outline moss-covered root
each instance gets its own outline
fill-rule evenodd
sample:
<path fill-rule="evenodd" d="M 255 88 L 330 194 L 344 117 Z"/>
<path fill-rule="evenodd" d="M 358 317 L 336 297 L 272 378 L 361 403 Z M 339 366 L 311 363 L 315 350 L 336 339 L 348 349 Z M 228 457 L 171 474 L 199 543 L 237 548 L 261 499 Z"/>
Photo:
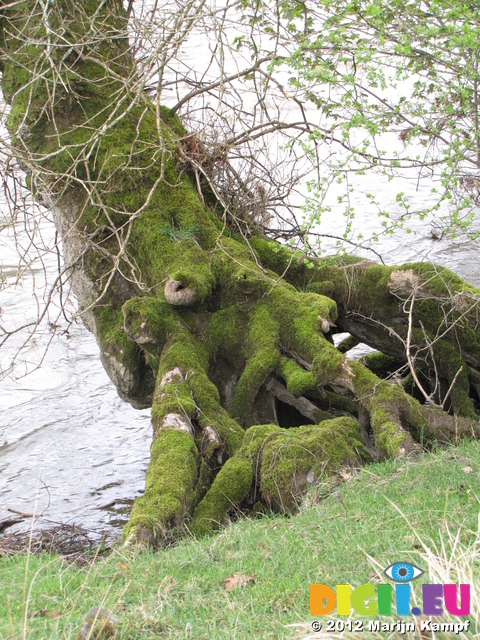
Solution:
<path fill-rule="evenodd" d="M 413 439 L 409 432 L 409 423 L 405 424 L 396 407 L 396 402 L 405 396 L 403 390 L 384 383 L 360 363 L 349 362 L 324 336 L 323 328 L 324 320 L 331 326 L 336 318 L 336 304 L 328 298 L 314 293 L 305 294 L 301 296 L 284 284 L 276 287 L 271 293 L 268 301 L 271 317 L 275 318 L 279 324 L 279 334 L 282 345 L 288 350 L 296 354 L 304 361 L 311 362 L 311 372 L 315 384 L 321 387 L 328 385 L 351 392 L 364 413 L 368 414 L 373 429 L 376 445 L 381 455 L 391 457 L 397 457 L 413 451 L 419 451 L 420 447 Z M 289 366 L 281 359 L 278 366 L 280 374 L 296 392 L 307 390 L 311 384 L 311 376 L 299 377 L 294 367 Z"/>
<path fill-rule="evenodd" d="M 274 508 L 287 512 L 292 512 L 296 510 L 305 491 L 326 476 L 346 465 L 359 466 L 369 459 L 361 440 L 361 425 L 352 418 L 342 417 L 324 421 L 318 425 L 309 425 L 296 428 L 279 430 L 265 441 L 260 434 L 256 437 L 262 439 L 261 464 L 258 481 L 262 499 Z M 249 447 L 246 435 L 245 449 Z"/>
<path fill-rule="evenodd" d="M 265 304 L 260 304 L 254 311 L 251 318 L 245 353 L 247 361 L 238 383 L 233 403 L 232 414 L 235 418 L 245 425 L 247 416 L 261 385 L 267 377 L 275 368 L 280 358 L 278 350 L 279 334 L 278 324 L 273 318 Z"/>
<path fill-rule="evenodd" d="M 350 361 L 328 344 L 322 346 L 313 360 L 312 371 L 318 384 L 328 384 L 350 391 L 364 414 L 368 415 L 378 453 L 383 457 L 397 458 L 412 453 L 420 452 L 421 448 L 419 443 L 424 431 L 428 431 L 428 425 L 421 413 L 419 403 L 407 395 L 401 387 L 381 380 L 358 361 Z"/>
<path fill-rule="evenodd" d="M 420 404 L 413 398 L 407 395 L 401 386 L 380 379 L 358 361 L 349 361 L 345 368 L 348 373 L 345 386 L 349 387 L 353 392 L 358 402 L 369 416 L 376 447 L 381 457 L 398 458 L 410 454 L 420 453 L 421 449 L 420 442 L 432 439 L 433 434 L 422 414 Z"/>
<path fill-rule="evenodd" d="M 253 474 L 253 468 L 249 461 L 239 454 L 226 462 L 216 477 L 210 489 L 196 510 L 191 525 L 191 531 L 197 535 L 202 535 L 217 528 L 221 525 L 228 510 L 234 507 L 244 498 L 252 486 Z"/>
<path fill-rule="evenodd" d="M 451 404 L 451 409 L 455 415 L 473 420 L 478 421 L 478 416 L 470 399 L 470 385 L 467 366 L 460 356 L 455 346 L 445 340 L 440 340 L 433 345 L 434 357 L 436 366 L 446 377 L 448 388 L 443 390 L 442 398 L 442 402 L 449 401 Z"/>
<path fill-rule="evenodd" d="M 152 409 L 153 441 L 151 449 L 151 457 L 146 477 L 146 489 L 144 495 L 137 499 L 132 510 L 130 521 L 124 530 L 124 538 L 130 543 L 146 538 L 150 541 L 156 541 L 169 536 L 172 530 L 181 525 L 191 506 L 191 502 L 198 471 L 199 453 L 194 440 L 195 431 L 192 420 L 196 410 L 196 406 L 185 378 L 189 367 L 196 365 L 192 339 L 185 344 L 181 339 L 183 335 L 179 324 L 179 329 L 173 332 L 169 343 L 162 353 L 153 400 Z M 172 361 L 177 360 L 180 366 L 172 366 Z M 176 358 L 179 352 L 183 353 L 183 359 Z M 178 332 L 179 340 L 175 339 Z"/>
<path fill-rule="evenodd" d="M 447 442 L 454 442 L 463 437 L 480 437 L 480 426 L 477 420 L 471 420 L 449 415 L 442 411 L 424 407 L 416 400 L 405 392 L 401 386 L 379 379 L 358 361 L 349 361 L 345 364 L 343 380 L 339 380 L 343 386 L 350 389 L 363 409 L 368 413 L 376 447 L 381 456 L 396 458 L 419 452 L 421 448 L 420 443 L 426 445 L 436 441 Z"/>
<path fill-rule="evenodd" d="M 420 447 L 413 439 L 409 432 L 408 427 L 402 420 L 396 407 L 396 403 L 401 393 L 402 399 L 405 395 L 402 389 L 397 390 L 391 385 L 384 383 L 359 362 L 351 362 L 324 338 L 319 328 L 318 309 L 322 306 L 333 302 L 316 294 L 309 294 L 311 301 L 317 303 L 308 309 L 296 302 L 288 305 L 288 297 L 284 296 L 283 305 L 279 294 L 273 302 L 278 314 L 284 314 L 280 332 L 282 341 L 289 349 L 306 361 L 311 363 L 311 373 L 316 384 L 322 386 L 329 385 L 352 393 L 363 414 L 368 414 L 373 431 L 377 448 L 381 456 L 397 457 L 413 451 L 419 451 Z M 282 375 L 287 379 L 293 379 L 291 372 L 281 360 Z M 308 388 L 309 381 L 305 379 L 299 385 L 305 384 Z M 330 311 L 330 318 L 334 317 L 335 309 Z M 320 316 L 329 317 L 328 310 Z"/>
<path fill-rule="evenodd" d="M 192 525 L 193 532 L 200 535 L 220 526 L 228 510 L 238 505 L 252 487 L 252 482 L 259 489 L 262 499 L 273 508 L 292 513 L 297 508 L 303 493 L 326 475 L 345 465 L 359 465 L 369 459 L 361 440 L 361 428 L 358 421 L 344 417 L 325 421 L 318 425 L 310 425 L 287 429 L 283 429 L 275 425 L 258 425 L 247 430 L 242 447 L 238 453 L 224 465 L 206 496 L 196 510 Z"/>
<path fill-rule="evenodd" d="M 174 529 L 182 526 L 186 515 L 197 475 L 198 452 L 191 434 L 176 428 L 167 428 L 158 433 L 151 447 L 151 458 L 146 477 L 146 486 L 144 495 L 137 499 L 133 506 L 129 522 L 123 530 L 123 538 L 128 545 L 144 542 L 152 543 L 168 540 Z"/>
<path fill-rule="evenodd" d="M 244 433 L 242 429 L 221 406 L 218 391 L 207 377 L 208 351 L 190 332 L 178 317 L 161 355 L 152 408 L 153 439 L 150 464 L 147 473 L 145 494 L 134 503 L 130 521 L 124 531 L 124 538 L 130 543 L 147 539 L 152 542 L 168 539 L 174 529 L 182 527 L 187 515 L 193 512 L 198 502 L 203 498 L 213 479 L 214 471 L 226 456 L 231 456 L 241 445 Z"/>

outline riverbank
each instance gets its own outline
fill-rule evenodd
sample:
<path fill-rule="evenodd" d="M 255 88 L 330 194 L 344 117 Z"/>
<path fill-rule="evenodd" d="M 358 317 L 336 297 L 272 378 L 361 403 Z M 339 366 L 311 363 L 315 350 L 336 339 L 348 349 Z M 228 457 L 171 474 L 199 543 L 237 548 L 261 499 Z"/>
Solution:
<path fill-rule="evenodd" d="M 479 531 L 480 491 L 480 443 L 472 442 L 427 454 L 416 462 L 407 460 L 371 465 L 359 471 L 346 469 L 308 495 L 300 513 L 296 517 L 264 516 L 255 520 L 240 520 L 214 536 L 199 540 L 182 540 L 175 547 L 155 552 L 114 547 L 105 557 L 88 556 L 88 562 L 76 563 L 55 554 L 24 554 L 0 558 L 0 640 L 76 638 L 90 607 L 100 606 L 118 618 L 118 638 L 141 640 L 160 638 L 220 639 L 340 637 L 339 632 L 325 633 L 329 616 L 321 620 L 324 631 L 313 634 L 311 625 L 315 618 L 309 615 L 309 583 L 360 585 L 389 582 L 382 571 L 394 562 L 407 561 L 426 571 L 425 576 L 413 583 L 412 606 L 418 606 L 422 583 L 472 583 L 470 628 L 454 638 L 480 638 L 480 576 Z M 411 616 L 402 620 L 418 623 L 414 632 L 368 631 L 368 618 L 353 614 L 352 618 L 364 624 L 364 632 L 341 636 L 364 638 L 433 637 L 431 631 L 420 632 L 420 621 Z M 434 638 L 452 638 L 451 632 L 439 633 Z M 381 621 L 392 623 L 396 616 L 380 617 Z M 436 618 L 440 622 L 448 622 L 447 614 Z M 466 620 L 453 617 L 454 622 Z"/>

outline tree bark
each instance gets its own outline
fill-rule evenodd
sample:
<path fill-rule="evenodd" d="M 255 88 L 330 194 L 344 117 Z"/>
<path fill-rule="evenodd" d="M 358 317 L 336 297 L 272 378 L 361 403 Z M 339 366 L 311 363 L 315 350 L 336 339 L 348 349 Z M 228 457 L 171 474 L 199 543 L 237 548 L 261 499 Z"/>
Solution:
<path fill-rule="evenodd" d="M 219 204 L 206 208 L 198 195 L 196 182 L 177 158 L 186 133 L 177 116 L 151 103 L 140 88 L 127 35 L 127 15 L 117 2 L 60 0 L 45 7 L 25 0 L 1 11 L 2 89 L 11 107 L 8 126 L 17 158 L 24 168 L 33 194 L 54 207 L 65 250 L 65 260 L 85 324 L 95 333 L 105 368 L 122 397 L 137 407 L 152 406 L 153 439 L 144 495 L 136 500 L 125 533 L 126 541 L 164 541 L 186 526 L 198 534 L 219 526 L 230 509 L 259 500 L 273 508 L 293 511 L 306 488 L 343 465 L 414 454 L 429 443 L 479 435 L 478 418 L 469 395 L 480 395 L 480 348 L 477 326 L 480 293 L 446 270 L 426 264 L 385 267 L 359 260 L 317 261 L 311 270 L 293 253 L 255 232 L 248 238 L 228 229 Z M 396 381 L 382 380 L 361 362 L 351 361 L 333 345 L 332 332 L 342 330 L 417 371 L 412 392 L 427 389 L 431 405 L 442 405 L 451 412 L 424 407 Z"/>

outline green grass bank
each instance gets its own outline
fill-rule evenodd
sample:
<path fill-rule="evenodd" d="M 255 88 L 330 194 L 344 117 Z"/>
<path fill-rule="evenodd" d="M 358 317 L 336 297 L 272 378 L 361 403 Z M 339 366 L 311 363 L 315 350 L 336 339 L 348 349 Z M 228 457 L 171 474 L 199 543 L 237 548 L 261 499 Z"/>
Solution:
<path fill-rule="evenodd" d="M 357 472 L 346 470 L 306 496 L 305 505 L 296 517 L 264 516 L 254 520 L 241 519 L 214 536 L 197 540 L 188 538 L 170 548 L 152 553 L 117 547 L 108 555 L 80 568 L 55 555 L 23 555 L 0 559 L 0 640 L 76 639 L 89 608 L 100 605 L 119 619 L 118 638 L 140 640 L 159 638 L 208 640 L 274 638 L 406 638 L 480 638 L 480 539 L 479 530 L 480 494 L 480 443 L 471 441 L 458 447 L 427 454 L 420 460 L 389 462 L 369 466 Z M 326 632 L 312 633 L 309 609 L 309 582 L 331 585 L 389 582 L 381 571 L 396 560 L 409 561 L 427 572 L 413 584 L 414 600 L 420 592 L 422 582 L 468 582 L 472 584 L 470 630 L 465 635 L 441 634 L 352 633 Z M 235 574 L 254 578 L 228 591 L 226 587 Z"/>

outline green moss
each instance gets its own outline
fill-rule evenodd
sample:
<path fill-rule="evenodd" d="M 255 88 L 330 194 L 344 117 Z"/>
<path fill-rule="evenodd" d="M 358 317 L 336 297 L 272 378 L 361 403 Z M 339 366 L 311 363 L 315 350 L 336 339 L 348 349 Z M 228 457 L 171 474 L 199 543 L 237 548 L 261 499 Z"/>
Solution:
<path fill-rule="evenodd" d="M 172 132 L 172 139 L 178 140 L 188 134 L 184 127 L 179 118 L 176 114 L 172 112 L 170 108 L 160 105 L 160 115 L 162 123 Z"/>
<path fill-rule="evenodd" d="M 213 425 L 227 451 L 230 455 L 237 451 L 241 445 L 243 440 L 244 432 L 241 426 L 234 420 L 231 417 L 226 410 L 221 407 L 219 395 L 218 391 L 214 384 L 210 381 L 205 371 L 197 370 L 188 377 L 188 383 L 193 397 L 198 408 L 197 417 L 199 424 L 202 428 Z"/>
<path fill-rule="evenodd" d="M 246 432 L 241 450 L 241 455 L 248 459 L 254 469 L 257 480 L 259 479 L 259 471 L 261 467 L 263 449 L 268 441 L 284 431 L 279 426 L 271 424 L 264 424 L 250 427 Z"/>
<path fill-rule="evenodd" d="M 226 513 L 243 499 L 251 487 L 253 478 L 253 470 L 251 464 L 243 458 L 237 456 L 227 461 L 219 472 L 207 494 L 197 508 L 190 528 L 194 534 L 200 535 L 217 528 L 221 525 Z"/>
<path fill-rule="evenodd" d="M 302 493 L 312 484 L 345 464 L 361 464 L 369 458 L 361 442 L 361 429 L 358 422 L 349 418 L 337 418 L 318 424 L 289 429 L 282 429 L 275 425 L 256 425 L 246 431 L 243 445 L 238 453 L 224 465 L 204 499 L 196 510 L 193 522 L 193 530 L 198 534 L 202 534 L 220 525 L 227 511 L 241 500 L 251 488 L 254 478 L 265 501 L 272 506 L 287 511 L 294 510 Z"/>
<path fill-rule="evenodd" d="M 366 355 L 361 358 L 361 362 L 378 377 L 385 378 L 391 375 L 403 367 L 405 363 L 397 358 L 378 352 L 373 352 Z"/>
<path fill-rule="evenodd" d="M 190 387 L 186 382 L 178 383 L 171 382 L 156 390 L 153 400 L 152 411 L 152 423 L 154 427 L 154 438 L 158 427 L 161 425 L 162 418 L 171 413 L 175 413 L 191 417 L 195 414 L 196 409 L 196 405 L 191 395 Z"/>
<path fill-rule="evenodd" d="M 386 410 L 379 409 L 371 413 L 371 425 L 375 440 L 375 444 L 378 450 L 385 456 L 394 459 L 398 456 L 404 444 L 405 438 L 404 432 L 400 429 L 398 423 L 388 419 L 390 412 Z"/>
<path fill-rule="evenodd" d="M 174 321 L 170 306 L 164 300 L 148 297 L 135 297 L 130 299 L 123 305 L 122 310 L 124 321 L 124 328 L 128 335 L 132 340 L 144 343 L 150 342 L 156 345 L 159 354 L 166 343 L 168 332 L 172 330 Z"/>
<path fill-rule="evenodd" d="M 321 331 L 321 321 L 319 317 L 319 307 L 324 313 L 327 308 L 320 296 L 314 296 L 319 298 L 318 305 L 304 303 L 303 298 L 293 287 L 284 282 L 279 282 L 270 294 L 267 300 L 271 315 L 280 325 L 280 340 L 285 347 L 296 352 L 304 358 L 311 361 L 317 351 L 321 349 L 326 342 Z M 308 294 L 312 297 L 316 294 Z M 329 318 L 328 315 L 322 317 Z"/>
<path fill-rule="evenodd" d="M 318 425 L 310 425 L 281 431 L 265 443 L 262 453 L 260 488 L 263 499 L 271 505 L 284 511 L 293 511 L 298 506 L 300 497 L 307 488 L 341 466 L 349 464 L 362 464 L 368 457 L 361 442 L 361 429 L 359 423 L 350 418 L 339 418 L 325 421 Z"/>
<path fill-rule="evenodd" d="M 280 357 L 278 350 L 279 331 L 277 322 L 271 316 L 266 305 L 260 305 L 255 310 L 251 319 L 245 350 L 247 361 L 237 385 L 232 410 L 232 416 L 244 423 L 249 410 L 254 401 L 260 387 L 267 377 L 276 367 Z"/>
<path fill-rule="evenodd" d="M 221 407 L 219 393 L 214 384 L 208 379 L 209 353 L 208 344 L 199 342 L 182 323 L 177 323 L 169 343 L 162 353 L 158 376 L 160 382 L 164 374 L 178 367 L 185 376 L 185 382 L 180 384 L 171 383 L 162 387 L 157 387 L 152 408 L 152 415 L 157 421 L 169 412 L 185 413 L 191 417 L 195 416 L 201 428 L 213 425 L 228 453 L 232 454 L 240 447 L 243 437 L 243 430 L 239 424 L 233 420 L 225 410 Z M 167 389 L 169 395 L 164 395 Z"/>
<path fill-rule="evenodd" d="M 316 382 L 313 373 L 304 369 L 292 359 L 283 357 L 280 360 L 278 370 L 279 373 L 285 381 L 288 390 L 297 397 L 316 387 Z"/>
<path fill-rule="evenodd" d="M 333 380 L 340 375 L 342 366 L 346 361 L 345 356 L 327 343 L 325 343 L 324 348 L 315 357 L 312 363 L 312 369 L 311 371 L 317 383 L 321 385 Z"/>
<path fill-rule="evenodd" d="M 191 372 L 208 370 L 208 365 L 209 355 L 207 347 L 202 343 L 191 333 L 186 325 L 177 317 L 174 329 L 170 337 L 167 345 L 162 354 L 161 363 L 159 373 L 159 378 L 168 372 L 178 367 L 187 374 Z"/>
<path fill-rule="evenodd" d="M 184 517 L 190 506 L 194 484 L 197 476 L 198 461 L 198 453 L 190 435 L 172 429 L 168 429 L 159 432 L 151 447 L 151 458 L 146 478 L 146 487 L 144 495 L 135 501 L 129 522 L 122 535 L 126 540 L 131 532 L 143 527 L 151 531 L 156 539 L 160 539 L 165 533 L 182 526 Z"/>
<path fill-rule="evenodd" d="M 213 314 L 210 319 L 207 331 L 205 336 L 210 348 L 213 359 L 218 355 L 223 355 L 230 363 L 235 363 L 238 369 L 243 369 L 245 361 L 244 348 L 246 337 L 245 327 L 248 326 L 250 310 L 250 307 L 245 305 L 240 306 L 236 305 L 232 305 Z"/>
<path fill-rule="evenodd" d="M 274 274 L 261 272 L 249 248 L 244 241 L 225 237 L 220 238 L 217 234 L 216 250 L 211 262 L 211 267 L 215 275 L 217 286 L 215 294 L 215 302 L 217 307 L 227 307 L 233 304 L 237 305 L 242 297 L 252 305 L 263 296 L 274 283 Z"/>
<path fill-rule="evenodd" d="M 332 296 L 335 290 L 335 286 L 333 282 L 329 280 L 318 282 L 314 282 L 310 283 L 307 287 L 307 291 L 316 293 L 325 296 Z"/>
<path fill-rule="evenodd" d="M 358 361 L 349 361 L 349 366 L 354 374 L 353 381 L 355 394 L 367 410 L 369 414 L 376 447 L 382 456 L 395 457 L 415 449 L 414 439 L 418 442 L 432 440 L 435 436 L 420 411 L 420 406 L 412 397 L 407 395 L 400 385 L 381 380 L 371 372 Z M 406 429 L 402 428 L 402 424 L 406 424 Z"/>
<path fill-rule="evenodd" d="M 185 181 L 181 182 L 176 181 L 176 185 L 171 188 L 163 187 L 158 189 L 150 207 L 135 222 L 132 237 L 132 244 L 135 248 L 136 261 L 144 266 L 143 277 L 150 286 L 154 287 L 158 286 L 158 293 L 162 292 L 166 276 L 179 281 L 186 287 L 190 287 L 196 290 L 200 301 L 204 300 L 217 284 L 211 268 L 211 257 L 207 250 L 214 240 L 216 232 L 191 185 Z M 179 242 L 164 233 L 165 224 L 171 224 L 173 220 L 177 228 L 183 225 L 190 226 L 195 223 L 201 230 L 198 243 L 191 240 Z"/>
<path fill-rule="evenodd" d="M 360 344 L 360 340 L 354 336 L 350 335 L 337 345 L 337 350 L 341 353 L 346 353 L 350 350 L 352 349 L 359 344 Z"/>
<path fill-rule="evenodd" d="M 297 264 L 291 251 L 277 243 L 255 235 L 250 242 L 263 267 L 271 270 L 278 275 L 282 275 L 288 268 L 294 269 Z"/>
<path fill-rule="evenodd" d="M 336 302 L 330 298 L 316 293 L 306 293 L 301 298 L 302 302 L 308 306 L 313 308 L 316 313 L 322 318 L 335 322 L 338 315 Z"/>
<path fill-rule="evenodd" d="M 439 297 L 466 292 L 470 293 L 476 296 L 480 296 L 480 290 L 472 285 L 468 284 L 457 275 L 448 269 L 444 267 L 425 262 L 418 263 L 407 263 L 395 268 L 395 270 L 406 271 L 411 269 L 419 276 L 424 288 Z"/>

